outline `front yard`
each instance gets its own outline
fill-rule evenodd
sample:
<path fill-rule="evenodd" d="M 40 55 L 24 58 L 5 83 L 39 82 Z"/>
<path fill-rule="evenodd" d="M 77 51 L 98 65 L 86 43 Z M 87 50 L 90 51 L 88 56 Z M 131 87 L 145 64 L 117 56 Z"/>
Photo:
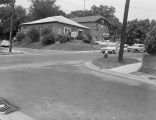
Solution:
<path fill-rule="evenodd" d="M 118 60 L 117 56 L 115 55 L 109 55 L 109 57 L 108 58 L 104 58 L 102 57 L 98 58 L 92 62 L 94 65 L 102 69 L 109 69 L 122 66 L 124 65 L 131 64 L 139 62 L 140 61 L 136 59 L 131 57 L 133 55 L 126 55 L 128 56 L 124 58 L 124 62 L 123 63 L 119 63 Z M 128 54 L 130 53 L 125 53 Z"/>

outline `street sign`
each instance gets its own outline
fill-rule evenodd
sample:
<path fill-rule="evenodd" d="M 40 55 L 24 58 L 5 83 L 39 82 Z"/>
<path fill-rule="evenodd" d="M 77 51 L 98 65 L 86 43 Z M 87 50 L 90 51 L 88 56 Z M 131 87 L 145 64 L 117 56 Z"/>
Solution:
<path fill-rule="evenodd" d="M 77 32 L 71 32 L 71 37 L 75 37 L 73 38 L 77 37 Z"/>

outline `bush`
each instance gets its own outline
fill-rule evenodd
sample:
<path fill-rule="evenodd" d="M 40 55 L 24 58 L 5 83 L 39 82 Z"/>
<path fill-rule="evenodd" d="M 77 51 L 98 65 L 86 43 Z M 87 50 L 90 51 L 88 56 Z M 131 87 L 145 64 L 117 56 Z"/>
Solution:
<path fill-rule="evenodd" d="M 84 43 L 91 43 L 92 42 L 92 38 L 88 33 L 84 35 L 83 34 L 83 39 L 82 39 Z"/>
<path fill-rule="evenodd" d="M 34 28 L 33 28 L 27 33 L 29 40 L 30 38 L 31 42 L 38 42 L 40 37 L 39 31 Z"/>
<path fill-rule="evenodd" d="M 16 37 L 16 41 L 20 42 L 21 41 L 25 38 L 25 34 L 22 32 L 18 32 L 15 37 Z"/>
<path fill-rule="evenodd" d="M 147 34 L 145 42 L 145 48 L 147 52 L 148 53 L 152 55 L 156 55 L 156 26 L 154 26 L 151 31 Z"/>
<path fill-rule="evenodd" d="M 67 35 L 60 35 L 57 37 L 57 41 L 59 41 L 61 43 L 65 43 L 71 41 L 71 37 Z"/>
<path fill-rule="evenodd" d="M 54 34 L 47 34 L 43 36 L 42 43 L 44 45 L 48 45 L 56 43 L 55 42 L 55 38 Z"/>

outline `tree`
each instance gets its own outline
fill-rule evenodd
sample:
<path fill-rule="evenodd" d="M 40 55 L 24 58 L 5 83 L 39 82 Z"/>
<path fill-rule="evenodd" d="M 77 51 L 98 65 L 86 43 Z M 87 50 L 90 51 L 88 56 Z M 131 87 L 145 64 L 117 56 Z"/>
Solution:
<path fill-rule="evenodd" d="M 147 53 L 151 54 L 152 55 L 156 55 L 156 26 L 153 26 L 151 30 L 148 32 L 145 42 L 145 46 Z"/>
<path fill-rule="evenodd" d="M 128 22 L 127 35 L 126 43 L 129 44 L 133 44 L 137 42 L 138 43 L 144 43 L 144 41 L 146 37 L 147 31 L 148 33 L 152 25 L 152 21 L 151 23 L 149 19 L 140 20 L 136 19 Z"/>
<path fill-rule="evenodd" d="M 10 4 L 11 2 L 11 0 L 0 0 L 0 4 Z"/>
<path fill-rule="evenodd" d="M 31 20 L 35 20 L 44 18 L 57 15 L 65 15 L 65 12 L 64 12 L 58 8 L 60 7 L 55 4 L 56 1 L 54 0 L 31 0 L 32 4 L 30 8 L 29 9 L 29 15 L 27 16 L 31 17 L 29 19 Z"/>
<path fill-rule="evenodd" d="M 1 31 L 1 35 L 0 37 L 4 38 L 9 39 L 10 28 L 11 24 L 10 22 L 11 18 L 10 19 L 11 13 L 11 7 L 9 6 L 3 6 L 1 7 L 0 8 L 0 12 L 1 24 L 2 22 L 1 27 L 1 29 L 0 33 Z M 13 31 L 13 35 L 15 35 L 19 28 L 19 24 L 23 23 L 25 21 L 26 15 L 26 10 L 21 6 L 16 6 L 15 9 L 14 17 L 13 26 L 14 24 Z"/>

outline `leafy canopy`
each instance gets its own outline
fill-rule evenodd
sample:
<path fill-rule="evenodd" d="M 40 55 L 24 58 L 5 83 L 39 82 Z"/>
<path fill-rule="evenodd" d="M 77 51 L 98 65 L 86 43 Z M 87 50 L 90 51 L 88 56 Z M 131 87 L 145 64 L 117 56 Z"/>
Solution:
<path fill-rule="evenodd" d="M 31 0 L 32 4 L 30 8 L 29 9 L 29 14 L 30 20 L 35 20 L 44 18 L 57 15 L 65 15 L 65 13 L 61 10 L 58 8 L 60 7 L 55 4 L 56 1 L 54 0 Z"/>

